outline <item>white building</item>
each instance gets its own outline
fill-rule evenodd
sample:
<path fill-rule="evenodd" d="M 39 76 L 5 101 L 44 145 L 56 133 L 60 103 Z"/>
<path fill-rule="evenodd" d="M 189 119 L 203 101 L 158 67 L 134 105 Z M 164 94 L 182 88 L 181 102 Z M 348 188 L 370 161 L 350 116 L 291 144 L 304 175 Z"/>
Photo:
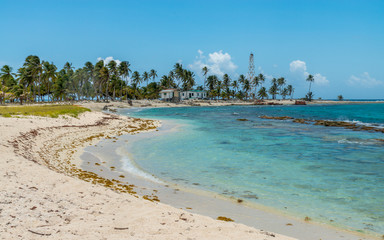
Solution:
<path fill-rule="evenodd" d="M 181 100 L 190 99 L 192 100 L 197 99 L 203 99 L 207 98 L 207 93 L 206 91 L 198 90 L 190 90 L 188 91 L 184 91 L 180 93 L 180 98 Z"/>
<path fill-rule="evenodd" d="M 161 91 L 160 92 L 160 100 L 169 101 L 173 100 L 177 100 L 179 97 L 179 91 L 176 89 L 165 89 Z"/>

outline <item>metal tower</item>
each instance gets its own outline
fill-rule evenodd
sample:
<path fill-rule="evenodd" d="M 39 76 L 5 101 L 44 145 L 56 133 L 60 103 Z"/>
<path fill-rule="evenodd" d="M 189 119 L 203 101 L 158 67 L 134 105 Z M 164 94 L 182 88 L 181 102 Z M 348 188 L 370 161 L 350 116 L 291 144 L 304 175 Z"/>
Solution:
<path fill-rule="evenodd" d="M 255 76 L 255 70 L 254 61 L 254 57 L 253 53 L 251 53 L 249 59 L 249 64 L 248 75 L 248 79 L 251 83 L 252 81 Z"/>

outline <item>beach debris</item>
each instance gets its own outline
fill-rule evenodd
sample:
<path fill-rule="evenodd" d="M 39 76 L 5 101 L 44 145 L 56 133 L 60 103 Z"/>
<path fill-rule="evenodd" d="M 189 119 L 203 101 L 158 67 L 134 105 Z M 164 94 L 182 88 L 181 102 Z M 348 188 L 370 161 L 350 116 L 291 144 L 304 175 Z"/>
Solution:
<path fill-rule="evenodd" d="M 43 236 L 49 236 L 52 234 L 50 233 L 41 233 L 31 230 L 27 230 L 30 232 L 34 234 L 40 235 Z"/>
<path fill-rule="evenodd" d="M 239 121 L 250 121 L 248 119 L 240 118 L 235 120 Z"/>
<path fill-rule="evenodd" d="M 183 216 L 186 214 L 182 213 L 179 217 L 180 220 L 187 221 L 188 219 Z"/>
<path fill-rule="evenodd" d="M 308 222 L 312 220 L 310 217 L 306 216 L 304 219 L 304 221 Z"/>
<path fill-rule="evenodd" d="M 230 218 L 223 216 L 219 216 L 218 215 L 217 220 L 229 222 L 234 222 L 234 220 Z"/>
<path fill-rule="evenodd" d="M 127 230 L 130 228 L 128 227 L 114 227 L 114 230 Z"/>
<path fill-rule="evenodd" d="M 286 226 L 293 226 L 293 224 L 291 223 L 287 223 Z"/>
<path fill-rule="evenodd" d="M 244 201 L 241 199 L 237 199 L 237 200 L 238 203 L 242 203 Z"/>
<path fill-rule="evenodd" d="M 273 237 L 276 237 L 276 235 L 272 233 L 266 232 L 264 232 L 265 235 Z"/>

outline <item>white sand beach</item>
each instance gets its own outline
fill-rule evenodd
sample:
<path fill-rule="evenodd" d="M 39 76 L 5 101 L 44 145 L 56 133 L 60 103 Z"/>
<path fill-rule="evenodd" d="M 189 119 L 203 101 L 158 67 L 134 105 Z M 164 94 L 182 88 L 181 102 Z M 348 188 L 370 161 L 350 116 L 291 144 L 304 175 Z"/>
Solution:
<path fill-rule="evenodd" d="M 156 127 L 159 123 L 155 121 L 151 122 L 107 115 L 99 112 L 90 112 L 80 115 L 79 119 L 66 117 L 56 119 L 37 117 L 1 118 L 0 131 L 1 137 L 0 148 L 1 156 L 0 223 L 1 239 L 41 239 L 43 235 L 45 239 L 294 239 L 277 234 L 259 230 L 237 223 L 219 221 L 205 216 L 194 214 L 160 203 L 145 200 L 139 197 L 103 186 L 78 179 L 71 171 L 76 168 L 77 153 L 84 147 L 95 142 L 101 138 L 102 133 L 104 138 L 130 132 L 144 123 L 148 127 L 139 131 L 145 131 L 152 127 Z"/>

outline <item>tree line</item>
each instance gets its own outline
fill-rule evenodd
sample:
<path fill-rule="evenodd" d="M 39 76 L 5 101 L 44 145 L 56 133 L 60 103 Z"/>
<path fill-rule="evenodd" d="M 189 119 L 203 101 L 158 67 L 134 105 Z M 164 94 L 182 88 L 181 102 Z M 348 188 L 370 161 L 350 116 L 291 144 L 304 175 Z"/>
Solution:
<path fill-rule="evenodd" d="M 160 90 L 168 88 L 176 88 L 184 91 L 193 89 L 196 85 L 194 72 L 184 68 L 181 63 L 176 63 L 167 75 L 163 75 L 158 79 L 157 71 L 153 69 L 141 73 L 131 70 L 131 64 L 127 61 L 117 62 L 113 60 L 106 63 L 102 60 L 94 63 L 87 61 L 83 67 L 76 69 L 67 61 L 61 70 L 52 62 L 41 60 L 38 56 L 30 55 L 25 60 L 22 66 L 15 73 L 9 65 L 3 65 L 0 71 L 0 103 L 11 102 L 40 102 L 94 100 L 98 101 L 105 100 L 148 99 L 158 99 Z M 260 74 L 251 79 L 242 74 L 234 80 L 226 73 L 220 78 L 216 75 L 208 75 L 209 71 L 208 67 L 203 67 L 202 72 L 204 79 L 204 84 L 195 88 L 199 90 L 206 90 L 210 99 L 264 99 L 269 98 L 276 99 L 279 94 L 283 100 L 287 97 L 293 98 L 294 89 L 292 85 L 287 85 L 284 77 L 272 79 L 268 88 L 264 86 L 266 79 L 264 75 Z M 309 81 L 313 83 L 313 76 L 309 75 Z M 311 98 L 313 94 L 309 91 L 307 95 Z"/>

